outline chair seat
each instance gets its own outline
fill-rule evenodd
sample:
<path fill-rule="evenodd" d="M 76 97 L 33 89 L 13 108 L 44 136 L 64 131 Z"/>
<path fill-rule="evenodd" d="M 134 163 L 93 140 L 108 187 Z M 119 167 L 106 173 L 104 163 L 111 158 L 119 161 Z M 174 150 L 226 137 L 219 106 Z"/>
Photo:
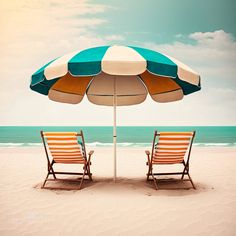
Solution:
<path fill-rule="evenodd" d="M 182 163 L 184 159 L 184 154 L 180 153 L 182 154 L 177 153 L 165 154 L 156 152 L 154 155 L 152 162 L 154 164 L 175 164 Z"/>
<path fill-rule="evenodd" d="M 157 159 L 153 160 L 152 164 L 179 164 L 183 163 L 183 159 L 182 158 L 180 159 L 164 159 L 160 158 L 162 159 Z"/>
<path fill-rule="evenodd" d="M 54 158 L 55 163 L 68 164 L 85 164 L 85 160 L 82 160 L 75 158 L 70 159 L 66 158 L 56 159 Z"/>

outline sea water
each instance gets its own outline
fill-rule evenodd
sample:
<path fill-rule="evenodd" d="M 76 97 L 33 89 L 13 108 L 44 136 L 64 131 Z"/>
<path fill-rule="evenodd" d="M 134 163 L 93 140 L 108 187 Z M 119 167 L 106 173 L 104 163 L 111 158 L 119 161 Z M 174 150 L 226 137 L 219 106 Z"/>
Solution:
<path fill-rule="evenodd" d="M 196 135 L 194 141 L 194 146 L 202 146 L 206 147 L 211 146 L 236 147 L 236 126 L 165 126 L 119 126 L 117 129 L 117 140 L 118 146 L 127 147 L 142 147 L 151 146 L 155 129 L 156 130 L 161 131 L 196 131 Z M 87 146 L 103 146 L 107 147 L 113 145 L 113 127 L 109 126 L 38 126 L 0 126 L 0 147 L 30 146 L 41 146 L 42 142 L 40 134 L 40 130 L 47 131 L 78 131 L 83 130 Z"/>

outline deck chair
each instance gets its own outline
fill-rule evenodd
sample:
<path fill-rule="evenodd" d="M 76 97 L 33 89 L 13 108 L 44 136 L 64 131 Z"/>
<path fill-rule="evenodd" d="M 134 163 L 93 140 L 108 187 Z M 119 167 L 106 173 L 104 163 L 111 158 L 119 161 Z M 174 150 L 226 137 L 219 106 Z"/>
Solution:
<path fill-rule="evenodd" d="M 151 155 L 149 151 L 145 151 L 148 159 L 147 165 L 148 165 L 147 181 L 153 180 L 156 189 L 158 189 L 158 181 L 165 180 L 167 179 L 156 179 L 155 176 L 172 175 L 181 175 L 181 181 L 190 181 L 194 189 L 196 189 L 194 184 L 190 176 L 189 171 L 189 162 L 191 151 L 193 140 L 195 135 L 195 131 L 191 132 L 159 132 L 155 131 L 154 136 Z M 153 167 L 159 165 L 171 165 L 174 164 L 179 164 L 183 165 L 183 172 L 159 173 L 153 173 Z M 184 180 L 185 175 L 188 177 Z"/>
<path fill-rule="evenodd" d="M 74 132 L 47 132 L 41 131 L 41 135 L 43 142 L 47 160 L 48 168 L 47 167 L 48 172 L 44 182 L 41 188 L 47 188 L 52 189 L 49 187 L 45 187 L 47 181 L 54 181 L 61 180 L 57 178 L 57 174 L 70 175 L 78 175 L 83 176 L 76 180 L 71 181 L 80 181 L 79 189 L 81 189 L 85 176 L 88 176 L 89 180 L 92 180 L 92 175 L 90 171 L 90 167 L 91 163 L 90 160 L 92 155 L 94 151 L 90 151 L 87 157 L 84 138 L 82 130 L 80 133 Z M 77 173 L 71 172 L 58 172 L 54 171 L 53 166 L 55 164 L 78 164 L 83 166 L 83 173 L 75 172 Z M 53 179 L 49 178 L 50 175 L 52 175 Z M 60 188 L 55 188 L 58 189 Z"/>

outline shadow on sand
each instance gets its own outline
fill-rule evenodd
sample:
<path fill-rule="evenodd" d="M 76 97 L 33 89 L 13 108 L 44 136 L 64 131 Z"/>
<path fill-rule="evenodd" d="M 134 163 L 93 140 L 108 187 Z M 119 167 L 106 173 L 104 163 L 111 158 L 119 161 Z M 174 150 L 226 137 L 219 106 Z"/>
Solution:
<path fill-rule="evenodd" d="M 201 183 L 195 182 L 196 190 L 192 188 L 190 182 L 182 182 L 175 179 L 170 179 L 163 181 L 159 181 L 158 185 L 159 189 L 157 190 L 155 189 L 153 181 L 147 181 L 143 178 L 127 178 L 121 177 L 117 178 L 115 183 L 112 178 L 96 177 L 91 181 L 85 180 L 83 186 L 81 190 L 78 189 L 78 179 L 65 179 L 58 181 L 48 183 L 48 190 L 52 191 L 57 193 L 65 191 L 76 192 L 80 191 L 85 193 L 86 192 L 97 194 L 102 194 L 100 193 L 109 194 L 131 194 L 151 196 L 167 196 L 171 197 L 180 196 L 193 195 L 201 193 L 210 191 L 215 188 L 208 186 Z M 39 183 L 34 186 L 35 189 L 40 189 L 43 183 Z M 43 190 L 47 190 L 47 189 L 42 189 Z"/>

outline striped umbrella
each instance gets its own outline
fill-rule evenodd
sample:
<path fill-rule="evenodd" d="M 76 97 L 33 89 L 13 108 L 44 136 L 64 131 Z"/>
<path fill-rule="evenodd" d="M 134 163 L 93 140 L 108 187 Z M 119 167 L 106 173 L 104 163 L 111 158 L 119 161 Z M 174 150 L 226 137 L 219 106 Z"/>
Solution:
<path fill-rule="evenodd" d="M 116 106 L 124 106 L 142 103 L 146 99 L 148 92 L 154 101 L 163 103 L 181 100 L 183 96 L 201 90 L 199 74 L 181 62 L 173 58 L 155 51 L 143 48 L 131 46 L 101 46 L 74 52 L 55 59 L 46 64 L 32 75 L 30 88 L 39 93 L 46 95 L 52 100 L 58 102 L 76 104 L 81 102 L 85 94 L 90 102 L 99 105 L 114 106 L 114 127 L 113 131 L 114 151 L 114 181 L 116 177 Z"/>

